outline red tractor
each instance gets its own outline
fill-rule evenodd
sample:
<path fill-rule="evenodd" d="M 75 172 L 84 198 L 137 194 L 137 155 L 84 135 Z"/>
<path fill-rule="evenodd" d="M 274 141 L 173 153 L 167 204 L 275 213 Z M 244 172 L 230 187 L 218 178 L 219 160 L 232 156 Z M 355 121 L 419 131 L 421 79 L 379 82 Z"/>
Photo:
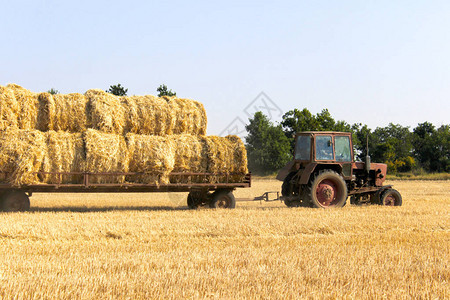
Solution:
<path fill-rule="evenodd" d="M 341 132 L 301 132 L 296 135 L 294 159 L 290 162 L 279 172 L 277 179 L 283 181 L 281 194 L 281 198 L 288 207 L 303 206 L 324 208 L 344 206 L 349 195 L 351 204 L 363 204 L 368 203 L 395 206 L 402 206 L 402 198 L 400 193 L 389 185 L 383 186 L 386 177 L 387 165 L 380 163 L 371 163 L 368 154 L 364 162 L 354 161 L 353 147 L 351 133 Z"/>

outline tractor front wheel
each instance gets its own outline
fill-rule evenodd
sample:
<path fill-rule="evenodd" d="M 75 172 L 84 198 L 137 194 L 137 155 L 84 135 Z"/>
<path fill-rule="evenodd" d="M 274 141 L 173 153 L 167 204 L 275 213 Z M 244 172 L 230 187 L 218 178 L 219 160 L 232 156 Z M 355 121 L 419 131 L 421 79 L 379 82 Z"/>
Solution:
<path fill-rule="evenodd" d="M 342 207 L 346 204 L 347 196 L 347 188 L 346 184 L 344 180 L 340 175 L 335 172 L 331 170 L 322 170 L 311 180 L 308 189 L 309 191 L 308 196 L 311 206 L 319 208 Z"/>

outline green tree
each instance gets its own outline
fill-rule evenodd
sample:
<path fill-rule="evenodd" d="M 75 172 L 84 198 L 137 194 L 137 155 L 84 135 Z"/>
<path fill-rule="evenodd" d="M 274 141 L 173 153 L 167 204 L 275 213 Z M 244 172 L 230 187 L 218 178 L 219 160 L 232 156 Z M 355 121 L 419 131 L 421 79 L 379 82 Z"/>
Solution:
<path fill-rule="evenodd" d="M 47 91 L 49 93 L 53 95 L 59 94 L 59 91 L 53 88 L 51 88 L 51 89 Z"/>
<path fill-rule="evenodd" d="M 125 89 L 120 83 L 116 85 L 111 85 L 109 89 L 105 91 L 107 92 L 117 96 L 126 96 L 128 91 L 128 89 Z"/>
<path fill-rule="evenodd" d="M 329 109 L 323 109 L 321 112 L 316 114 L 315 118 L 317 122 L 319 131 L 334 131 L 336 122 L 335 121 L 328 110 Z"/>
<path fill-rule="evenodd" d="M 296 133 L 304 131 L 338 131 L 351 132 L 351 126 L 344 121 L 335 121 L 328 110 L 324 109 L 319 113 L 313 115 L 308 109 L 304 108 L 305 109 L 301 110 L 296 109 L 289 111 L 282 116 L 282 120 L 281 125 L 285 134 L 290 142 L 292 152 L 294 148 L 294 137 Z"/>
<path fill-rule="evenodd" d="M 176 92 L 172 92 L 172 90 L 169 90 L 167 86 L 164 83 L 157 88 L 158 96 L 158 97 L 167 96 L 176 96 Z"/>
<path fill-rule="evenodd" d="M 285 133 L 289 137 L 293 137 L 297 132 L 318 130 L 318 124 L 316 119 L 311 113 L 308 109 L 304 108 L 303 110 L 294 109 L 289 111 L 282 116 L 282 120 L 281 124 Z"/>
<path fill-rule="evenodd" d="M 450 172 L 450 125 L 443 125 L 438 128 L 434 139 L 437 146 L 437 154 L 438 162 L 437 166 L 435 170 L 438 172 Z"/>
<path fill-rule="evenodd" d="M 420 123 L 416 128 L 413 129 L 413 138 L 412 140 L 414 148 L 414 155 L 420 164 L 420 166 L 429 172 L 450 172 L 450 142 L 449 125 L 443 125 L 437 129 L 436 129 L 434 125 L 428 122 Z"/>
<path fill-rule="evenodd" d="M 351 126 L 352 138 L 354 148 L 356 157 L 355 158 L 360 160 L 364 160 L 364 159 L 367 154 L 367 137 L 369 144 L 369 153 L 371 152 L 370 148 L 371 149 L 375 148 L 375 143 L 373 135 L 371 129 L 367 125 L 363 125 L 360 123 L 356 123 Z"/>
<path fill-rule="evenodd" d="M 248 156 L 249 169 L 253 172 L 260 174 L 270 174 L 276 172 L 287 164 L 292 158 L 289 141 L 282 129 L 281 125 L 274 126 L 262 112 L 256 112 L 253 118 L 249 119 L 249 123 L 246 127 L 248 134 L 246 138 L 246 145 Z"/>
<path fill-rule="evenodd" d="M 390 123 L 389 125 L 383 128 L 379 127 L 375 129 L 371 136 L 373 148 L 370 149 L 371 156 L 373 161 L 386 163 L 391 172 L 395 172 L 399 171 L 402 172 L 411 171 L 415 164 L 413 156 L 412 133 L 410 132 L 409 127 L 405 127 L 398 124 L 394 124 Z"/>

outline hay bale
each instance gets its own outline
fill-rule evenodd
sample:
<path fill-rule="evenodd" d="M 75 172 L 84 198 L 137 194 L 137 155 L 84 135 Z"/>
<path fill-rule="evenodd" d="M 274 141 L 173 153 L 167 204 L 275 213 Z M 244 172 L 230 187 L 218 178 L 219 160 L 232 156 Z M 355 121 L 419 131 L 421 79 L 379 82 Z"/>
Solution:
<path fill-rule="evenodd" d="M 15 112 L 17 120 L 17 127 L 20 129 L 25 129 L 30 130 L 37 129 L 42 131 L 46 131 L 52 129 L 52 117 L 55 110 L 55 106 L 52 95 L 48 93 L 35 93 L 15 84 L 9 84 L 7 87 L 13 92 L 16 103 L 10 102 L 10 106 L 9 110 Z M 13 123 L 11 126 L 15 126 Z"/>
<path fill-rule="evenodd" d="M 89 127 L 106 133 L 111 133 L 122 134 L 124 129 L 125 121 L 124 114 L 125 112 L 121 102 L 120 98 L 99 89 L 94 89 L 86 91 L 85 95 L 88 100 L 87 114 Z"/>
<path fill-rule="evenodd" d="M 47 150 L 41 170 L 45 172 L 84 172 L 86 163 L 86 157 L 83 137 L 83 133 L 72 133 L 60 131 L 59 132 L 49 131 L 46 135 Z M 83 175 L 65 175 L 61 176 L 52 174 L 48 174 L 42 178 L 45 183 L 83 183 Z"/>
<path fill-rule="evenodd" d="M 86 171 L 90 172 L 105 173 L 121 173 L 128 172 L 129 160 L 129 155 L 125 138 L 121 135 L 104 133 L 93 129 L 89 129 L 84 133 L 83 138 L 85 143 L 86 161 Z M 100 175 L 90 177 L 90 182 L 95 183 L 121 183 L 125 181 L 125 176 L 111 176 Z"/>
<path fill-rule="evenodd" d="M 181 99 L 173 97 L 164 97 L 160 98 L 148 95 L 144 96 L 121 97 L 125 113 L 125 133 L 129 132 L 137 134 L 154 135 L 188 134 L 197 135 L 205 135 L 207 124 L 206 112 L 202 104 L 196 101 L 187 99 Z"/>
<path fill-rule="evenodd" d="M 162 136 L 140 135 L 129 133 L 126 136 L 129 154 L 130 154 L 129 167 L 129 172 L 141 172 L 146 174 L 138 176 L 134 175 L 127 178 L 127 181 L 142 183 L 155 184 L 161 183 L 165 184 L 169 183 L 169 173 L 173 170 L 175 161 L 175 144 L 170 136 Z"/>
<path fill-rule="evenodd" d="M 52 95 L 48 93 L 34 93 L 15 84 L 10 84 L 6 88 L 0 87 L 0 130 L 13 126 L 22 129 L 37 129 L 43 131 L 53 130 L 58 131 L 81 132 L 89 128 L 98 130 L 107 133 L 125 134 L 129 132 L 137 134 L 158 135 L 182 134 L 205 135 L 207 123 L 206 111 L 201 103 L 192 100 L 173 97 L 166 97 L 160 98 L 149 95 L 145 96 L 117 97 L 102 90 L 89 90 L 84 94 Z"/>
<path fill-rule="evenodd" d="M 18 122 L 17 118 L 19 114 L 20 108 L 18 103 L 16 100 L 13 90 L 7 87 L 0 86 L 0 131 L 6 129 L 10 127 L 18 127 Z"/>
<path fill-rule="evenodd" d="M 166 100 L 158 97 L 148 95 L 146 96 L 141 96 L 121 97 L 122 105 L 125 112 L 125 133 L 130 133 L 152 135 L 167 135 L 172 133 L 175 119 L 174 114 L 175 112 L 171 110 Z"/>
<path fill-rule="evenodd" d="M 229 135 L 225 137 L 229 142 L 231 149 L 232 154 L 233 152 L 231 168 L 229 169 L 230 173 L 235 174 L 231 176 L 231 182 L 241 182 L 244 178 L 244 176 L 248 173 L 248 169 L 247 152 L 244 144 L 242 140 L 238 136 L 234 135 Z"/>
<path fill-rule="evenodd" d="M 52 95 L 48 93 L 39 93 L 38 96 L 38 111 L 36 125 L 36 129 L 43 131 L 47 131 L 53 129 L 53 121 L 55 113 L 55 104 L 54 99 Z"/>
<path fill-rule="evenodd" d="M 206 135 L 207 120 L 206 113 L 203 104 L 193 100 L 188 99 L 184 99 L 172 97 L 164 97 L 168 103 L 170 110 L 174 112 L 175 120 L 171 134 L 181 134 Z"/>
<path fill-rule="evenodd" d="M 204 136 L 204 141 L 207 146 L 207 152 L 208 164 L 207 173 L 227 173 L 228 169 L 232 167 L 231 164 L 231 158 L 233 155 L 230 151 L 229 141 L 223 137 L 215 136 Z"/>
<path fill-rule="evenodd" d="M 61 94 L 53 95 L 55 106 L 55 111 L 52 120 L 52 129 L 56 131 L 82 132 L 86 130 L 87 126 L 87 99 L 84 95 L 76 93 L 69 94 Z"/>
<path fill-rule="evenodd" d="M 17 119 L 19 129 L 25 129 L 31 130 L 37 128 L 38 118 L 39 105 L 38 94 L 30 91 L 18 85 L 14 84 L 8 84 L 7 88 L 10 88 L 13 92 L 16 100 L 19 105 L 19 109 Z"/>
<path fill-rule="evenodd" d="M 238 136 L 234 135 L 230 135 L 226 136 L 226 138 L 229 142 L 229 146 L 231 147 L 231 152 L 233 153 L 233 157 L 231 158 L 233 162 L 230 171 L 231 173 L 244 174 L 244 175 L 248 173 L 248 169 L 247 152 L 245 146 L 243 142 Z"/>
<path fill-rule="evenodd" d="M 207 147 L 204 141 L 201 137 L 187 134 L 182 135 L 175 135 L 171 136 L 171 140 L 175 143 L 175 161 L 174 168 L 173 172 L 184 172 L 201 173 L 207 171 L 208 163 L 208 159 L 206 155 L 207 151 Z"/>
<path fill-rule="evenodd" d="M 208 167 L 206 172 L 211 173 L 223 174 L 221 176 L 217 176 L 211 179 L 214 182 L 224 182 L 227 178 L 230 182 L 242 180 L 242 177 L 248 172 L 247 165 L 246 150 L 240 138 L 236 136 L 221 137 L 215 136 L 202 137 L 207 146 Z M 234 174 L 231 177 L 230 174 Z"/>
<path fill-rule="evenodd" d="M 181 135 L 173 135 L 171 138 L 176 146 L 175 149 L 175 162 L 173 172 L 176 173 L 206 173 L 208 165 L 207 150 L 206 145 L 201 137 L 187 134 Z M 200 183 L 205 181 L 204 177 L 195 175 L 189 176 L 171 175 L 170 179 L 172 183 L 180 183 L 195 182 Z"/>
<path fill-rule="evenodd" d="M 41 181 L 37 174 L 33 172 L 39 172 L 46 153 L 46 134 L 37 130 L 6 129 L 7 130 L 0 132 L 0 172 L 5 172 L 9 174 L 0 177 L 4 183 L 8 183 L 14 186 L 18 186 L 30 184 L 35 184 Z"/>

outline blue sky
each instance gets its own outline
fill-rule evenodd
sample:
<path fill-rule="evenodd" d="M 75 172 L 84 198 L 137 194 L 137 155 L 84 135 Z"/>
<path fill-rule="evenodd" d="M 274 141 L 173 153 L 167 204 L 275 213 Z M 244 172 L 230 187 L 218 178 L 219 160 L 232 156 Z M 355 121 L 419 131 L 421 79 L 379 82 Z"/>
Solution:
<path fill-rule="evenodd" d="M 14 82 L 34 91 L 45 91 L 53 87 L 63 93 L 84 92 L 92 87 L 106 89 L 113 84 L 120 83 L 129 89 L 129 94 L 156 94 L 156 88 L 163 82 L 176 91 L 178 96 L 195 99 L 204 103 L 208 114 L 208 134 L 219 134 L 236 116 L 246 120 L 245 108 L 261 91 L 265 92 L 283 111 L 306 107 L 315 114 L 327 107 L 334 117 L 351 123 L 362 122 L 373 128 L 386 125 L 391 122 L 413 127 L 421 122 L 430 121 L 437 126 L 450 123 L 450 1 L 166 1 L 1 1 L 0 85 Z"/>

